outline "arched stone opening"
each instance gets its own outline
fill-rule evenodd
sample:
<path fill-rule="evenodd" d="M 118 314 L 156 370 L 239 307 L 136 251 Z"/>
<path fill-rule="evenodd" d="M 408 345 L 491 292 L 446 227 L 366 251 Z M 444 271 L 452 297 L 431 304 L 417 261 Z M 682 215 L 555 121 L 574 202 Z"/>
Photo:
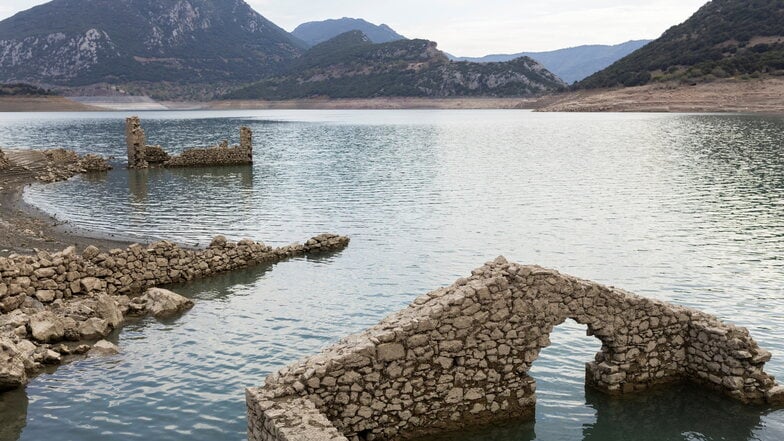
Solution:
<path fill-rule="evenodd" d="M 528 441 L 538 439 L 579 439 L 586 425 L 593 425 L 597 420 L 596 410 L 587 402 L 587 395 L 594 390 L 586 386 L 585 378 L 586 364 L 596 361 L 597 355 L 602 354 L 602 341 L 591 334 L 587 325 L 580 324 L 571 319 L 566 319 L 563 323 L 557 324 L 549 335 L 549 343 L 541 348 L 528 373 L 535 382 L 536 392 L 535 419 L 521 421 L 499 422 L 479 428 L 463 430 L 433 438 L 432 436 L 424 437 L 415 441 L 467 441 L 510 440 Z M 604 396 L 603 392 L 594 392 Z"/>
<path fill-rule="evenodd" d="M 757 346 L 745 329 L 723 324 L 717 319 L 697 311 L 644 298 L 616 289 L 537 267 L 517 265 L 500 258 L 472 272 L 472 276 L 416 299 L 413 304 L 364 332 L 348 337 L 323 352 L 268 376 L 265 387 L 247 390 L 250 440 L 381 440 L 406 439 L 507 420 L 533 417 L 536 398 L 536 383 L 528 373 L 554 328 L 569 318 L 587 326 L 590 333 L 602 342 L 602 349 L 586 368 L 586 383 L 611 395 L 640 391 L 661 383 L 686 380 L 707 384 L 743 402 L 784 402 L 784 392 L 762 368 L 771 355 Z"/>

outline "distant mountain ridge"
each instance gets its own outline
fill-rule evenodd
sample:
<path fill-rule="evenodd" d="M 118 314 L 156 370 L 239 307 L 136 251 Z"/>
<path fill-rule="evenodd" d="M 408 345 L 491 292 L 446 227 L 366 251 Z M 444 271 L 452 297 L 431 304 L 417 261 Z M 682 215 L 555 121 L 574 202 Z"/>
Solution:
<path fill-rule="evenodd" d="M 386 24 L 376 25 L 363 19 L 351 18 L 346 17 L 339 19 L 331 19 L 304 23 L 295 28 L 292 34 L 309 45 L 314 46 L 332 39 L 337 36 L 352 31 L 360 31 L 364 34 L 374 43 L 386 43 L 399 40 L 403 40 L 407 38 L 396 32 Z"/>
<path fill-rule="evenodd" d="M 99 83 L 148 82 L 211 82 L 252 81 L 282 62 L 303 54 L 305 44 L 254 11 L 248 4 L 240 0 L 55 0 L 20 13 L 0 22 L 0 82 L 16 81 L 71 86 Z"/>
<path fill-rule="evenodd" d="M 682 81 L 695 82 L 735 76 L 770 74 L 784 75 L 784 0 L 714 0 L 707 3 L 685 22 L 669 29 L 658 39 L 577 84 L 578 88 L 602 88 L 643 85 L 655 81 Z"/>
<path fill-rule="evenodd" d="M 460 61 L 482 62 L 499 62 L 508 61 L 523 56 L 529 57 L 539 62 L 552 72 L 569 84 L 583 79 L 609 66 L 615 62 L 647 44 L 653 40 L 633 40 L 616 45 L 585 45 L 551 51 L 539 52 L 523 52 L 515 54 L 495 54 L 477 58 L 467 57 L 454 57 L 453 59 Z"/>
<path fill-rule="evenodd" d="M 375 44 L 360 31 L 350 31 L 313 47 L 300 58 L 292 61 L 286 73 L 242 88 L 228 95 L 229 99 L 257 99 L 278 100 L 319 97 L 342 98 L 358 98 L 399 96 L 406 97 L 505 96 L 517 97 L 558 90 L 566 86 L 560 79 L 534 60 L 525 57 L 504 63 L 483 63 L 453 62 L 429 40 L 400 40 L 387 43 Z"/>

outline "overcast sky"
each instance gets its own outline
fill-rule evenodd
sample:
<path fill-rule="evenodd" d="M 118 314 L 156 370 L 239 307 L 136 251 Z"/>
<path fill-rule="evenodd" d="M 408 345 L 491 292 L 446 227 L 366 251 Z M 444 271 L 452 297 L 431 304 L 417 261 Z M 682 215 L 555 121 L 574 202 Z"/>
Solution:
<path fill-rule="evenodd" d="M 406 37 L 431 39 L 438 42 L 441 49 L 459 56 L 478 56 L 493 53 L 507 53 L 549 50 L 585 44 L 614 44 L 633 39 L 656 38 L 670 26 L 681 23 L 708 0 L 394 0 L 246 0 L 261 14 L 289 31 L 302 22 L 347 16 L 362 18 L 375 23 L 385 23 Z M 0 0 L 0 20 L 20 11 L 48 0 Z"/>

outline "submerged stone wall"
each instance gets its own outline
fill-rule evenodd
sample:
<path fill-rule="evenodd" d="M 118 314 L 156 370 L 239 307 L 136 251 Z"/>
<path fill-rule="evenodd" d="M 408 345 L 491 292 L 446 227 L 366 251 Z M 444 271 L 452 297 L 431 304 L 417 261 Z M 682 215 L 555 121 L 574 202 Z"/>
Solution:
<path fill-rule="evenodd" d="M 249 240 L 233 243 L 220 236 L 216 237 L 208 248 L 199 250 L 184 249 L 170 242 L 158 242 L 148 246 L 136 245 L 104 253 L 93 247 L 88 247 L 80 254 L 72 247 L 57 253 L 40 252 L 36 255 L 0 257 L 0 391 L 24 385 L 29 375 L 40 370 L 42 363 L 60 363 L 60 356 L 70 355 L 74 349 L 58 342 L 86 340 L 102 338 L 119 325 L 125 312 L 135 309 L 133 297 L 152 287 L 187 281 L 250 266 L 318 252 L 336 251 L 343 248 L 350 242 L 347 237 L 325 234 L 310 239 L 306 243 L 274 248 Z M 27 359 L 19 354 L 29 353 Z"/>
<path fill-rule="evenodd" d="M 234 243 L 218 236 L 206 250 L 183 249 L 172 242 L 162 241 L 146 246 L 135 244 L 127 248 L 101 252 L 96 247 L 88 247 L 79 255 L 73 246 L 59 253 L 52 254 L 42 251 L 35 255 L 0 257 L 0 312 L 6 313 L 15 309 L 29 296 L 47 304 L 59 299 L 67 299 L 75 295 L 97 292 L 128 294 L 138 293 L 150 287 L 183 282 L 254 265 L 318 251 L 329 251 L 346 247 L 349 238 L 341 236 L 326 234 L 309 239 L 305 244 L 294 244 L 279 248 L 274 248 L 247 239 Z"/>
<path fill-rule="evenodd" d="M 252 130 L 247 127 L 240 127 L 240 146 L 229 147 L 228 141 L 224 141 L 217 146 L 186 149 L 181 155 L 171 156 L 160 146 L 146 146 L 145 132 L 141 127 L 140 117 L 135 116 L 126 119 L 126 142 L 128 150 L 128 166 L 132 169 L 142 169 L 150 166 L 177 167 L 246 165 L 253 163 L 252 142 Z"/>
<path fill-rule="evenodd" d="M 472 276 L 416 299 L 412 305 L 360 334 L 350 336 L 320 354 L 298 362 L 268 377 L 264 386 L 246 390 L 250 441 L 361 440 L 402 439 L 534 415 L 536 382 L 527 374 L 543 348 L 550 344 L 549 333 L 568 318 L 588 326 L 588 332 L 602 342 L 602 349 L 586 367 L 586 383 L 611 395 L 638 392 L 659 384 L 686 380 L 701 383 L 746 403 L 784 403 L 784 390 L 762 369 L 772 354 L 758 347 L 746 329 L 735 327 L 696 310 L 639 297 L 629 293 L 534 266 L 521 266 L 500 258 L 474 271 Z"/>

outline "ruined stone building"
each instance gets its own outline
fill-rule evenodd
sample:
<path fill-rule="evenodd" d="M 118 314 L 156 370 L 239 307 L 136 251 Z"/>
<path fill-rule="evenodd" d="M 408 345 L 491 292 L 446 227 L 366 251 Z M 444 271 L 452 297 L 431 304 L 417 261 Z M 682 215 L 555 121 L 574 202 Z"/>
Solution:
<path fill-rule="evenodd" d="M 173 168 L 174 167 L 247 165 L 253 163 L 252 130 L 247 127 L 240 127 L 240 146 L 229 147 L 228 141 L 223 141 L 219 145 L 205 148 L 192 148 L 184 150 L 182 154 L 173 156 L 169 154 L 160 146 L 147 145 L 145 133 L 141 125 L 139 117 L 135 116 L 126 119 L 126 140 L 128 156 L 128 168 L 133 169 L 144 169 L 152 166 Z"/>

